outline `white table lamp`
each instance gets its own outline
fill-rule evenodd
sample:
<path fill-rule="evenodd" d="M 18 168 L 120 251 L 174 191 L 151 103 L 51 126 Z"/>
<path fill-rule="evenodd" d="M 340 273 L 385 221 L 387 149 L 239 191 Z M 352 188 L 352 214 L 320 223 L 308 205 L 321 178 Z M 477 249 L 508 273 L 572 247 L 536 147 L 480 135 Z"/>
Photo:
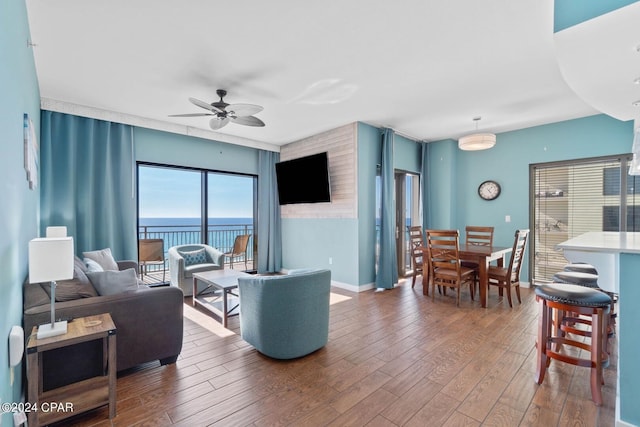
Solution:
<path fill-rule="evenodd" d="M 72 279 L 74 272 L 74 260 L 73 237 L 51 237 L 47 238 L 38 238 L 34 239 L 29 242 L 29 283 L 51 282 L 51 323 L 38 326 L 37 339 L 41 339 L 53 336 L 65 334 L 67 330 L 67 321 L 55 322 L 55 295 L 56 281 L 61 280 Z"/>

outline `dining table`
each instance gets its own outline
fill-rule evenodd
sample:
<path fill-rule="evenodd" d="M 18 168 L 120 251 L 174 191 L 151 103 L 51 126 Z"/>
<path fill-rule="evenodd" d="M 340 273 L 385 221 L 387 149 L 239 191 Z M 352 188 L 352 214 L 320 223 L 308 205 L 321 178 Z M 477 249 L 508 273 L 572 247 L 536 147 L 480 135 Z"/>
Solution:
<path fill-rule="evenodd" d="M 488 271 L 489 265 L 492 261 L 496 261 L 498 267 L 503 267 L 506 255 L 512 251 L 513 247 L 491 246 L 464 243 L 459 246 L 459 260 L 478 262 L 478 278 L 480 293 L 480 297 L 481 307 L 486 308 L 489 282 Z M 422 281 L 423 287 L 423 294 L 428 295 L 429 278 L 431 274 L 424 272 Z M 428 247 L 422 247 L 424 255 L 424 259 L 428 261 Z"/>

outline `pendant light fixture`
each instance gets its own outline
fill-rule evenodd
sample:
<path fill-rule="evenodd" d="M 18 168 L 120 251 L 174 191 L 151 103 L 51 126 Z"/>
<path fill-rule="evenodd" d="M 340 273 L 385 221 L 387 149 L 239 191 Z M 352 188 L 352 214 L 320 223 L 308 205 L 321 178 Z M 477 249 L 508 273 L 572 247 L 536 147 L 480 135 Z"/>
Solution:
<path fill-rule="evenodd" d="M 483 150 L 491 148 L 496 145 L 496 135 L 491 133 L 478 133 L 478 123 L 481 119 L 481 117 L 474 117 L 473 119 L 476 124 L 476 133 L 465 136 L 459 139 L 458 143 L 459 149 L 467 151 L 472 151 Z"/>

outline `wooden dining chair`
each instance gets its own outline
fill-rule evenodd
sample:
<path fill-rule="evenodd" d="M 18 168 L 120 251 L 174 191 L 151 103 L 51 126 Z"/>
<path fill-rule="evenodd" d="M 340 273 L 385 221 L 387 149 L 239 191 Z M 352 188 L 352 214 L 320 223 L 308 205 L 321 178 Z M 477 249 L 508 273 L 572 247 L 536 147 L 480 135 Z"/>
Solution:
<path fill-rule="evenodd" d="M 423 230 L 421 226 L 411 226 L 409 229 L 409 234 L 413 273 L 412 274 L 412 289 L 415 285 L 417 275 L 425 275 L 424 270 L 423 249 L 424 244 L 423 235 Z"/>
<path fill-rule="evenodd" d="M 521 304 L 520 289 L 520 280 L 519 282 L 521 268 L 527 241 L 530 229 L 516 230 L 513 247 L 509 264 L 506 268 L 502 267 L 490 266 L 488 271 L 489 283 L 488 291 L 492 285 L 500 288 L 500 295 L 503 295 L 502 289 L 506 289 L 507 297 L 510 307 L 512 307 L 511 287 L 515 288 L 518 301 Z"/>
<path fill-rule="evenodd" d="M 463 285 L 468 284 L 472 301 L 474 297 L 475 270 L 462 266 L 459 257 L 459 234 L 458 230 L 426 230 L 429 265 L 429 271 L 431 280 L 432 292 L 432 299 L 435 299 L 435 290 L 436 286 L 446 288 L 455 288 L 457 293 L 456 300 L 456 305 L 459 306 L 460 300 L 460 292 Z"/>
<path fill-rule="evenodd" d="M 465 240 L 466 244 L 471 244 L 476 245 L 487 246 L 491 247 L 493 244 L 494 227 L 490 226 L 466 226 L 465 231 Z"/>
<path fill-rule="evenodd" d="M 470 245 L 485 246 L 492 247 L 493 243 L 494 227 L 488 226 L 465 226 L 465 244 Z M 479 278 L 479 266 L 477 262 L 473 261 L 463 260 L 461 265 L 464 267 L 473 269 L 476 273 L 476 278 Z"/>

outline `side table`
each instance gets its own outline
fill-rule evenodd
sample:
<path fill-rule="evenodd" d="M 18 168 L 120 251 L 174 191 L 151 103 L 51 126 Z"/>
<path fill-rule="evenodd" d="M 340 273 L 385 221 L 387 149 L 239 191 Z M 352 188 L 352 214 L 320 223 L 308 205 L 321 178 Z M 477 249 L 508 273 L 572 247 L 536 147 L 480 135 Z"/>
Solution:
<path fill-rule="evenodd" d="M 27 345 L 27 381 L 28 385 L 27 398 L 31 409 L 28 413 L 28 426 L 36 426 L 49 424 L 104 405 L 109 405 L 109 419 L 114 418 L 116 413 L 116 328 L 109 313 L 106 314 L 77 318 L 69 322 L 66 334 L 38 340 L 36 337 L 37 327 L 34 327 Z M 55 349 L 98 339 L 103 341 L 103 375 L 87 379 L 51 390 L 43 391 L 42 356 L 44 352 Z"/>

